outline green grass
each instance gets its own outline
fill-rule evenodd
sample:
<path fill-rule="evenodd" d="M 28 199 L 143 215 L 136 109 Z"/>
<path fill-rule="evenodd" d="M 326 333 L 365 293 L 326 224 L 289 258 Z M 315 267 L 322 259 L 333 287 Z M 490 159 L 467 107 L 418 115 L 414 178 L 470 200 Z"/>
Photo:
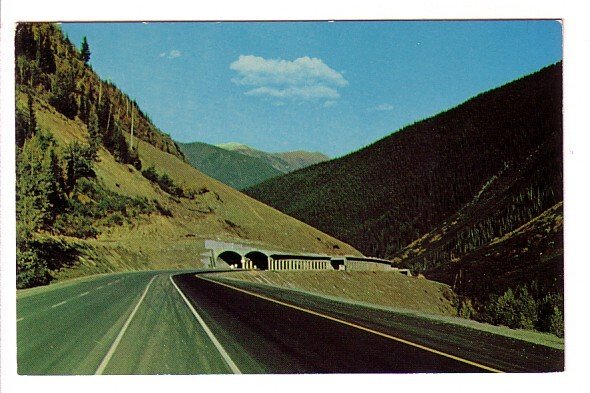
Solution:
<path fill-rule="evenodd" d="M 172 197 L 148 180 L 135 167 L 120 164 L 104 149 L 99 149 L 99 159 L 95 166 L 97 178 L 106 189 L 128 197 L 143 197 L 156 202 L 172 215 L 168 217 L 155 213 L 141 215 L 127 223 L 106 229 L 95 239 L 77 240 L 68 237 L 63 240 L 77 243 L 81 257 L 74 267 L 53 273 L 57 280 L 92 274 L 136 270 L 191 268 L 202 267 L 199 254 L 204 251 L 204 239 L 210 239 L 254 243 L 270 249 L 325 253 L 359 254 L 356 250 L 348 245 L 253 199 L 226 185 L 203 174 L 186 162 L 143 141 L 135 140 L 144 169 L 152 165 L 159 173 L 168 175 L 176 185 L 197 192 L 194 199 Z M 76 140 L 86 143 L 87 135 L 86 127 L 81 121 L 68 119 L 58 113 L 44 101 L 38 98 L 35 105 L 38 127 L 51 132 L 61 146 Z M 18 106 L 26 105 L 26 94 L 18 93 Z"/>
<path fill-rule="evenodd" d="M 432 314 L 451 316 L 458 315 L 452 301 L 457 297 L 448 286 L 432 281 L 410 277 L 391 271 L 283 271 L 279 272 L 267 271 L 215 273 L 213 275 L 230 280 L 237 280 L 264 284 L 311 293 L 320 294 L 337 298 L 377 305 Z"/>

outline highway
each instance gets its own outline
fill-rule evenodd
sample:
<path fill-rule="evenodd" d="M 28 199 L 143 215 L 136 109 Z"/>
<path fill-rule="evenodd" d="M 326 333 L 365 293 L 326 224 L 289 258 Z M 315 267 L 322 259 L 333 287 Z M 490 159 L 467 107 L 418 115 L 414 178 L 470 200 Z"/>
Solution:
<path fill-rule="evenodd" d="M 492 372 L 542 372 L 564 370 L 564 352 L 559 350 L 444 322 L 332 300 L 299 292 L 248 283 L 237 283 L 226 280 L 220 283 L 206 279 L 205 275 L 186 274 L 173 277 L 182 290 L 200 312 L 202 317 L 219 338 L 234 361 L 245 373 L 389 373 Z"/>
<path fill-rule="evenodd" d="M 17 353 L 18 373 L 24 375 L 137 374 L 321 373 L 362 373 L 544 371 L 563 370 L 563 351 L 433 320 L 340 302 L 297 292 L 244 283 L 238 285 L 211 281 L 202 274 L 161 271 L 111 274 L 86 278 L 21 292 L 17 296 Z"/>
<path fill-rule="evenodd" d="M 169 272 L 139 272 L 92 277 L 77 281 L 65 286 L 48 286 L 17 297 L 17 357 L 18 373 L 24 375 L 138 374 L 185 374 L 230 373 L 231 371 L 205 332 L 196 326 L 194 317 L 171 282 Z"/>

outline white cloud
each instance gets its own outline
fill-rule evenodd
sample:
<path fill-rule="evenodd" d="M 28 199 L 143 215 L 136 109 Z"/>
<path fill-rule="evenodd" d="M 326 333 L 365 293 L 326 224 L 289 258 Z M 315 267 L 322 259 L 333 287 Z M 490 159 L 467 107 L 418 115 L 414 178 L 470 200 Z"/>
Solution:
<path fill-rule="evenodd" d="M 254 88 L 245 92 L 246 95 L 255 96 L 268 96 L 276 98 L 306 101 L 321 99 L 335 100 L 341 96 L 337 89 L 348 85 L 348 81 L 338 72 L 329 67 L 320 59 L 307 57 L 303 57 L 290 61 L 278 59 L 268 59 L 251 55 L 242 55 L 231 64 L 230 69 L 237 72 L 238 76 L 232 80 L 235 84 L 243 86 L 250 86 Z"/>
<path fill-rule="evenodd" d="M 182 52 L 178 50 L 174 49 L 168 52 L 164 52 L 160 53 L 159 57 L 164 58 L 173 59 L 182 56 Z"/>
<path fill-rule="evenodd" d="M 383 104 L 378 105 L 369 109 L 371 111 L 390 111 L 396 108 L 392 105 L 387 103 L 383 103 Z"/>
<path fill-rule="evenodd" d="M 326 108 L 335 106 L 338 103 L 334 100 L 329 100 L 323 103 L 325 104 L 323 106 Z"/>
<path fill-rule="evenodd" d="M 319 85 L 313 86 L 295 86 L 283 88 L 265 87 L 267 86 L 259 87 L 248 91 L 244 94 L 254 96 L 261 96 L 266 95 L 277 98 L 288 99 L 313 100 L 314 99 L 335 99 L 339 98 L 338 92 L 334 89 L 330 87 Z"/>

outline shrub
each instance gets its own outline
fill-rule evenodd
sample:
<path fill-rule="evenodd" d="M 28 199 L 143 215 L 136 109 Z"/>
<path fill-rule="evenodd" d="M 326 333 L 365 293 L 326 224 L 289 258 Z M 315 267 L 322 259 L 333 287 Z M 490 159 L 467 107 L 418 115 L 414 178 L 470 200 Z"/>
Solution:
<path fill-rule="evenodd" d="M 51 279 L 50 273 L 47 267 L 47 262 L 40 257 L 36 249 L 28 246 L 22 247 L 18 247 L 16 255 L 17 259 L 16 284 L 18 289 L 48 284 Z"/>
<path fill-rule="evenodd" d="M 94 225 L 94 220 L 90 217 L 86 215 L 73 213 L 67 213 L 59 216 L 56 220 L 54 226 L 55 230 L 62 235 L 80 238 L 85 238 L 96 237 L 99 233 L 98 229 Z"/>
<path fill-rule="evenodd" d="M 476 311 L 472 304 L 471 300 L 467 298 L 462 299 L 458 300 L 457 305 L 457 312 L 458 316 L 464 318 L 468 319 L 472 319 L 476 316 Z"/>
<path fill-rule="evenodd" d="M 158 174 L 153 166 L 151 166 L 142 171 L 142 175 L 147 179 L 153 182 L 158 182 L 159 176 L 158 178 Z"/>
<path fill-rule="evenodd" d="M 538 308 L 538 319 L 536 328 L 541 331 L 550 332 L 558 336 L 562 337 L 564 332 L 563 307 L 563 298 L 556 294 L 550 294 L 545 296 L 539 301 Z"/>
<path fill-rule="evenodd" d="M 559 337 L 564 337 L 564 318 L 563 314 L 557 306 L 553 306 L 553 311 L 550 317 L 549 326 L 549 332 L 554 334 Z"/>
<path fill-rule="evenodd" d="M 146 169 L 142 171 L 143 176 L 149 180 L 153 182 L 157 183 L 160 188 L 167 193 L 173 196 L 181 197 L 185 196 L 182 188 L 175 185 L 172 179 L 165 173 L 160 176 L 152 165 Z"/>
<path fill-rule="evenodd" d="M 155 207 L 160 214 L 168 217 L 172 217 L 173 215 L 170 209 L 167 208 L 161 205 L 159 201 L 156 199 L 154 199 L 154 203 Z"/>
<path fill-rule="evenodd" d="M 517 328 L 531 330 L 535 330 L 552 333 L 563 338 L 564 330 L 563 311 L 563 299 L 561 295 L 555 294 L 549 294 L 540 299 L 536 299 L 532 294 L 534 292 L 534 284 L 532 291 L 526 286 L 517 287 L 515 293 L 509 288 L 501 296 L 495 295 L 491 295 L 489 301 L 480 314 L 478 319 L 497 325 L 503 325 L 512 328 Z"/>

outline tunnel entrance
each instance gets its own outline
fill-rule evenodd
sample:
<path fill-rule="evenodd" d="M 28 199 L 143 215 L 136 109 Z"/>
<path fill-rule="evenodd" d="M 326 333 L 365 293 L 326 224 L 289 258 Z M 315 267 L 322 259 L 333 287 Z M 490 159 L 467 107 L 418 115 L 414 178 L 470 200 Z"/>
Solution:
<path fill-rule="evenodd" d="M 217 260 L 218 263 L 225 263 L 231 267 L 238 268 L 243 268 L 242 259 L 241 255 L 236 252 L 232 251 L 225 251 L 218 255 Z"/>
<path fill-rule="evenodd" d="M 345 266 L 344 263 L 345 262 L 344 259 L 331 259 L 330 263 L 334 270 L 344 270 Z"/>
<path fill-rule="evenodd" d="M 245 255 L 246 258 L 252 261 L 252 268 L 262 270 L 268 270 L 269 266 L 269 261 L 268 256 L 261 252 L 257 251 L 253 251 L 248 253 Z"/>

